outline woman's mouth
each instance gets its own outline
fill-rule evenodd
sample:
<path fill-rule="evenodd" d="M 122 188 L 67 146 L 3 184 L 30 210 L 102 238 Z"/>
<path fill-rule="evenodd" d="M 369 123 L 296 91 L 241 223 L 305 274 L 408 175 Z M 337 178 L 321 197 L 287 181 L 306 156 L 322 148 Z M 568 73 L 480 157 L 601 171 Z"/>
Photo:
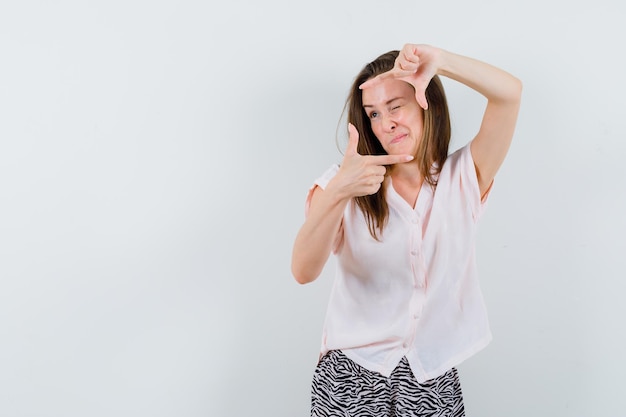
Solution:
<path fill-rule="evenodd" d="M 403 140 L 407 135 L 407 134 L 396 135 L 390 142 L 390 146 L 391 145 L 395 144 Z"/>

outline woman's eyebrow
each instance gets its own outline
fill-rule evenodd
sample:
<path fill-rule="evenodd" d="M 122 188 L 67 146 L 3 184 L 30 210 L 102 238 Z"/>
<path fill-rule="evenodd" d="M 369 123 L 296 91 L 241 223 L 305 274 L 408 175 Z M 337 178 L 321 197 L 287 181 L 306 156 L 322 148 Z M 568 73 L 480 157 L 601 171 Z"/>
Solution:
<path fill-rule="evenodd" d="M 384 103 L 386 105 L 388 105 L 397 100 L 399 100 L 403 98 L 401 97 L 396 97 L 394 98 L 393 98 Z M 368 104 L 363 104 L 363 108 L 370 108 L 375 106 Z"/>

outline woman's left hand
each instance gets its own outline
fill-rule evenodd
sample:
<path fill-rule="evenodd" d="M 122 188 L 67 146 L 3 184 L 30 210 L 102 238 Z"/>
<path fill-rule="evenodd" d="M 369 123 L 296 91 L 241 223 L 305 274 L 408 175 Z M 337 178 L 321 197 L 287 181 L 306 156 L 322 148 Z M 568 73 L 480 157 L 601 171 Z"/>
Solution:
<path fill-rule="evenodd" d="M 359 87 L 362 89 L 374 86 L 386 79 L 393 78 L 405 81 L 412 85 L 415 90 L 415 96 L 418 103 L 423 109 L 428 109 L 428 104 L 425 96 L 425 92 L 431 80 L 437 73 L 439 66 L 440 55 L 441 50 L 432 46 L 420 44 L 406 44 L 399 53 L 394 65 L 394 68 L 367 81 Z"/>

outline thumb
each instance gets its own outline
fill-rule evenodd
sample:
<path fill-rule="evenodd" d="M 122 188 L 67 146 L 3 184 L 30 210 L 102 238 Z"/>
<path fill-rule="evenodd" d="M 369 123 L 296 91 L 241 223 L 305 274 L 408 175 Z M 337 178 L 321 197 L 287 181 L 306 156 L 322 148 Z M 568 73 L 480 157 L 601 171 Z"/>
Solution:
<path fill-rule="evenodd" d="M 415 87 L 416 92 L 415 94 L 416 100 L 420 106 L 421 107 L 425 110 L 429 109 L 428 108 L 428 104 L 425 93 L 425 88 L 419 88 Z"/>
<path fill-rule="evenodd" d="M 358 155 L 358 149 L 359 135 L 358 131 L 355 126 L 351 123 L 349 123 L 348 126 L 349 139 L 345 154 L 346 156 L 350 155 Z"/>

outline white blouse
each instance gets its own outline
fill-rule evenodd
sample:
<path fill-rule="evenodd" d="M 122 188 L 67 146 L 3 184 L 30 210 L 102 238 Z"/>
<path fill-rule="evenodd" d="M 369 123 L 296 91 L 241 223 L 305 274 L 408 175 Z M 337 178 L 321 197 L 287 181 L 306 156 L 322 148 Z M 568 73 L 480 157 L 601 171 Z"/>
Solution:
<path fill-rule="evenodd" d="M 492 340 L 487 314 L 478 280 L 475 256 L 475 237 L 478 220 L 486 205 L 486 195 L 482 201 L 469 144 L 450 155 L 444 164 L 435 191 L 426 183 L 422 186 L 415 207 L 411 207 L 394 189 L 391 181 L 387 187 L 387 200 L 389 207 L 389 218 L 379 242 L 371 237 L 364 215 L 352 200 L 346 208 L 334 252 L 338 260 L 335 280 L 330 297 L 322 335 L 321 354 L 338 349 L 359 365 L 388 377 L 405 355 L 416 378 L 420 383 L 441 375 L 486 346 Z M 307 197 L 307 209 L 315 186 L 325 187 L 337 172 L 338 166 L 334 165 L 316 180 Z"/>

